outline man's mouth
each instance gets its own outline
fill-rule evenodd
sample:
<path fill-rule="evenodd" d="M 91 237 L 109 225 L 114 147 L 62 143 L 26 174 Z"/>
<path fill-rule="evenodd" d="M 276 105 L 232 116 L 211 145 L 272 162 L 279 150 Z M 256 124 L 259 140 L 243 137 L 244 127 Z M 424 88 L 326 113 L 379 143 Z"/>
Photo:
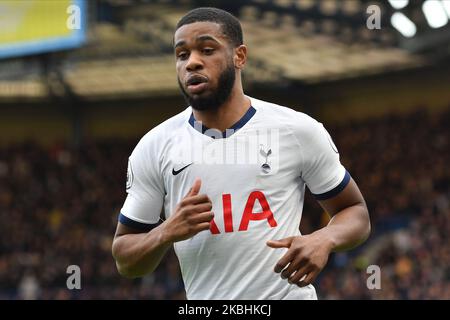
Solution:
<path fill-rule="evenodd" d="M 204 90 L 206 89 L 208 80 L 205 76 L 196 75 L 189 77 L 188 80 L 187 79 L 186 84 L 188 91 L 192 94 L 196 94 L 200 93 Z"/>

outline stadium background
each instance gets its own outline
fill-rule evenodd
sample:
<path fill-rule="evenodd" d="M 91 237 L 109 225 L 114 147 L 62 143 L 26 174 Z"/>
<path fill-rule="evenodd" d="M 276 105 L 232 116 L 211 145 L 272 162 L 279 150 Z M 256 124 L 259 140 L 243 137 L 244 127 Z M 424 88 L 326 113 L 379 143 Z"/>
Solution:
<path fill-rule="evenodd" d="M 110 251 L 118 214 L 124 199 L 127 158 L 138 141 L 149 129 L 185 108 L 185 103 L 178 92 L 171 44 L 174 24 L 190 8 L 207 5 L 228 9 L 241 19 L 249 52 L 249 63 L 244 73 L 246 94 L 285 105 L 312 115 L 327 127 L 340 150 L 341 159 L 359 185 L 367 201 L 372 221 L 372 235 L 364 245 L 350 252 L 333 254 L 316 283 L 319 299 L 450 299 L 449 201 L 450 61 L 450 0 L 439 2 L 444 18 L 435 12 L 434 23 L 442 21 L 448 13 L 447 23 L 433 29 L 423 10 L 423 1 L 411 1 L 403 8 L 395 9 L 388 1 L 334 0 L 162 1 L 127 0 L 81 1 L 2 1 L 0 9 L 0 299 L 184 299 L 184 291 L 176 257 L 170 252 L 154 274 L 141 279 L 129 280 L 118 276 Z M 50 47 L 44 37 L 73 37 L 69 31 L 52 34 L 65 11 L 68 4 L 83 4 L 81 34 Z M 308 194 L 301 226 L 301 231 L 308 234 L 327 222 L 328 217 Z M 405 14 L 417 26 L 414 36 L 405 37 L 391 25 L 390 17 L 396 12 Z M 366 267 L 372 263 L 381 267 L 381 290 L 368 290 Z M 367 9 L 371 3 L 381 7 L 381 29 L 370 30 L 366 27 Z M 67 290 L 68 265 L 80 265 L 82 290 Z M 16 40 L 25 42 L 12 50 L 4 44 Z M 62 8 L 48 10 L 58 2 Z"/>

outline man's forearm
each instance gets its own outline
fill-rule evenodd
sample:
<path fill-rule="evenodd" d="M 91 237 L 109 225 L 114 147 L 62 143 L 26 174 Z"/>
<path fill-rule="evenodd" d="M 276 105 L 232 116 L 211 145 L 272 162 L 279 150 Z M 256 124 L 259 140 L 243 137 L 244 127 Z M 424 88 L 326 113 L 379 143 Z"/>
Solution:
<path fill-rule="evenodd" d="M 327 226 L 317 231 L 318 232 L 323 233 L 330 242 L 331 251 L 342 251 L 350 249 L 357 246 L 366 240 L 369 236 L 371 227 L 367 207 L 362 203 L 348 207 L 337 213 L 332 217 Z"/>
<path fill-rule="evenodd" d="M 154 271 L 169 248 L 173 243 L 164 237 L 162 224 L 147 233 L 133 234 L 128 234 L 117 236 L 114 240 L 112 251 L 114 256 L 119 273 L 123 276 L 133 278 L 143 276 Z"/>

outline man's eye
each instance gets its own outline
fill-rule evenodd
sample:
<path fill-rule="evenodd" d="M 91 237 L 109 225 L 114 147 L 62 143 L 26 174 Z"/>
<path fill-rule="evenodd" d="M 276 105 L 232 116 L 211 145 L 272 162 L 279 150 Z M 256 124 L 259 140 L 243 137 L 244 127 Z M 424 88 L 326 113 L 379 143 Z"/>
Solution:
<path fill-rule="evenodd" d="M 204 48 L 203 51 L 203 53 L 207 55 L 211 55 L 214 51 L 214 49 L 212 48 Z"/>
<path fill-rule="evenodd" d="M 188 57 L 188 53 L 186 52 L 181 52 L 177 55 L 177 59 L 178 58 L 182 60 L 184 60 Z"/>

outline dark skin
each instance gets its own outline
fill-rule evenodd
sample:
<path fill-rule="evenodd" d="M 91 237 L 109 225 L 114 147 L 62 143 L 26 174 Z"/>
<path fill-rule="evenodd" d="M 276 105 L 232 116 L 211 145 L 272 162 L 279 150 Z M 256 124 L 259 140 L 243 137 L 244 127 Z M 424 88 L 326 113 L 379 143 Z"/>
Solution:
<path fill-rule="evenodd" d="M 112 247 L 112 251 L 119 273 L 126 277 L 133 278 L 143 276 L 154 271 L 167 251 L 175 242 L 185 240 L 190 238 L 202 231 L 209 230 L 210 222 L 214 216 L 212 210 L 212 203 L 207 195 L 199 193 L 201 186 L 201 181 L 197 179 L 188 193 L 179 203 L 170 217 L 157 227 L 146 233 L 137 230 L 118 223 Z"/>
<path fill-rule="evenodd" d="M 234 47 L 223 33 L 220 25 L 212 22 L 197 22 L 183 26 L 176 31 L 174 38 L 174 45 L 177 75 L 185 90 L 191 94 L 206 95 L 213 93 L 217 88 L 218 78 L 226 67 L 228 61 L 232 61 L 235 71 L 236 79 L 229 98 L 217 110 L 193 110 L 196 119 L 203 122 L 205 126 L 223 131 L 238 121 L 246 112 L 250 106 L 250 100 L 244 95 L 241 79 L 241 72 L 247 60 L 247 49 L 245 45 Z M 289 248 L 274 268 L 274 272 L 281 273 L 282 278 L 299 286 L 309 285 L 325 266 L 331 252 L 353 248 L 366 240 L 370 232 L 370 224 L 368 212 L 363 197 L 352 178 L 346 188 L 336 196 L 328 200 L 320 201 L 320 205 L 333 217 L 327 226 L 311 234 L 268 241 L 267 245 L 272 248 Z M 113 242 L 112 251 L 118 269 L 121 274 L 128 277 L 139 277 L 154 271 L 167 251 L 175 242 L 188 239 L 200 232 L 208 230 L 214 215 L 210 198 L 205 194 L 200 194 L 201 182 L 198 178 L 188 193 L 180 202 L 167 220 L 157 227 L 146 233 L 127 227 L 119 222 Z M 189 90 L 186 82 L 194 73 L 207 79 L 206 84 L 201 86 L 201 90 Z"/>
<path fill-rule="evenodd" d="M 183 26 L 176 31 L 174 38 L 174 45 L 176 60 L 176 67 L 178 78 L 183 85 L 185 90 L 189 90 L 185 83 L 193 75 L 200 75 L 208 79 L 206 87 L 199 95 L 207 95 L 217 88 L 219 75 L 224 71 L 228 61 L 232 61 L 235 69 L 236 79 L 232 90 L 230 96 L 225 103 L 216 110 L 193 110 L 195 119 L 202 122 L 207 128 L 215 128 L 222 131 L 230 127 L 235 123 L 246 113 L 249 108 L 251 103 L 249 99 L 244 95 L 241 78 L 241 72 L 245 65 L 247 58 L 247 47 L 243 45 L 233 48 L 230 43 L 229 39 L 222 33 L 222 29 L 219 24 L 208 22 L 198 22 Z"/>
<path fill-rule="evenodd" d="M 282 278 L 301 287 L 311 284 L 325 266 L 328 260 L 329 254 L 334 251 L 342 251 L 350 249 L 357 246 L 366 240 L 370 233 L 370 223 L 368 211 L 363 197 L 355 181 L 351 179 L 348 185 L 335 197 L 325 200 L 319 202 L 323 209 L 329 213 L 332 217 L 327 226 L 308 235 L 287 238 L 279 240 L 271 240 L 266 243 L 270 248 L 288 248 L 288 250 L 278 262 L 273 270 L 277 273 L 280 273 Z"/>

